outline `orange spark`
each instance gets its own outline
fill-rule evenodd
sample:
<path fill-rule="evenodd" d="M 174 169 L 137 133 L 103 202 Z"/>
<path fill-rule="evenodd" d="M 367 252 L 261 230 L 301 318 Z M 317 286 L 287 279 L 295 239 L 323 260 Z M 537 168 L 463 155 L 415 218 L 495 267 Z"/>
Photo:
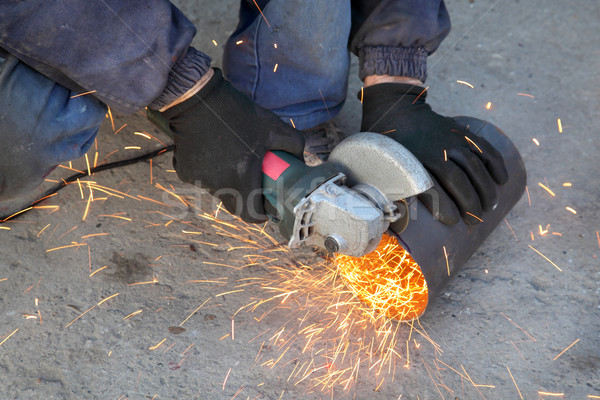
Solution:
<path fill-rule="evenodd" d="M 276 72 L 278 67 L 278 63 L 276 63 L 274 67 L 273 72 Z"/>
<path fill-rule="evenodd" d="M 212 42 L 214 45 L 214 46 L 218 46 L 218 42 L 217 44 L 216 40 L 213 39 Z"/>
<path fill-rule="evenodd" d="M 144 132 L 136 132 L 138 131 L 134 132 L 134 136 L 135 135 L 141 136 L 147 139 L 151 140 L 151 139 L 150 135 Z"/>
<path fill-rule="evenodd" d="M 518 241 L 518 239 L 514 231 L 510 225 L 509 224 L 507 220 L 508 219 L 504 219 L 505 222 L 509 228 L 516 240 Z"/>
<path fill-rule="evenodd" d="M 73 242 L 73 244 L 69 245 L 62 246 L 46 250 L 46 252 L 50 252 L 62 249 L 76 247 L 86 246 L 88 244 L 86 243 L 77 243 Z"/>
<path fill-rule="evenodd" d="M 563 133 L 562 123 L 560 118 L 557 119 L 557 124 L 559 133 Z"/>
<path fill-rule="evenodd" d="M 482 153 L 482 151 L 476 143 L 469 138 L 470 137 L 465 136 L 465 139 L 470 143 L 475 146 L 480 153 Z"/>
<path fill-rule="evenodd" d="M 576 340 L 566 348 L 557 355 L 553 360 L 554 362 L 557 359 L 568 350 L 577 343 L 580 339 L 578 339 Z"/>
<path fill-rule="evenodd" d="M 515 380 L 508 366 L 506 366 L 510 376 L 517 390 L 521 400 L 523 400 L 523 398 Z"/>
<path fill-rule="evenodd" d="M 401 320 L 413 319 L 421 315 L 427 306 L 428 296 L 427 284 L 419 267 L 409 254 L 399 245 L 396 239 L 388 235 L 384 235 L 377 249 L 371 253 L 359 258 L 339 254 L 335 254 L 335 262 L 341 275 L 352 292 L 365 302 L 389 317 Z"/>
<path fill-rule="evenodd" d="M 90 311 L 94 308 L 96 307 L 94 306 L 92 306 L 92 307 L 85 311 L 73 320 L 68 324 L 64 327 L 67 328 L 75 322 L 80 318 Z"/>
<path fill-rule="evenodd" d="M 539 139 L 533 138 L 532 140 L 536 146 L 539 146 L 540 144 L 538 140 Z"/>
<path fill-rule="evenodd" d="M 110 119 L 113 132 L 115 131 L 115 128 L 114 121 L 110 107 L 107 107 L 107 111 L 109 119 Z"/>
<path fill-rule="evenodd" d="M 165 337 L 164 339 L 160 341 L 160 342 L 153 346 L 149 347 L 149 350 L 155 350 L 161 346 L 167 339 Z"/>
<path fill-rule="evenodd" d="M 19 330 L 18 328 L 16 329 L 11 333 L 3 340 L 0 342 L 0 346 L 1 346 L 12 336 Z"/>
<path fill-rule="evenodd" d="M 522 93 L 518 93 L 516 94 L 520 96 L 524 96 L 532 98 L 536 99 L 534 98 L 536 97 L 530 94 Z"/>
<path fill-rule="evenodd" d="M 139 150 L 142 148 L 139 146 L 127 146 L 123 148 L 127 150 L 133 149 L 135 150 Z"/>
<path fill-rule="evenodd" d="M 134 312 L 130 313 L 130 314 L 123 318 L 123 320 L 125 320 L 129 319 L 138 314 L 142 313 L 144 311 L 141 309 L 139 310 L 138 310 Z"/>
<path fill-rule="evenodd" d="M 475 218 L 481 222 L 485 222 L 482 219 L 473 214 L 469 212 L 464 212 L 467 214 Z"/>
<path fill-rule="evenodd" d="M 572 208 L 567 206 L 566 209 L 568 211 L 574 214 L 577 214 L 576 210 L 575 210 Z"/>
<path fill-rule="evenodd" d="M 96 92 L 96 90 L 94 90 L 86 92 L 71 96 L 71 99 L 86 95 L 91 94 Z"/>
<path fill-rule="evenodd" d="M 211 299 L 209 298 L 205 301 L 186 318 L 179 324 L 180 327 L 188 320 L 199 310 Z"/>
<path fill-rule="evenodd" d="M 557 269 L 561 272 L 562 272 L 562 268 L 561 270 L 557 265 L 544 255 L 540 252 L 534 248 L 530 245 L 529 246 L 529 247 L 545 259 L 550 263 Z"/>
<path fill-rule="evenodd" d="M 489 101 L 486 105 L 486 109 L 489 110 L 491 109 L 492 105 L 491 101 L 490 103 Z"/>
<path fill-rule="evenodd" d="M 100 271 L 105 269 L 109 267 L 108 266 L 104 266 L 100 268 L 90 274 L 89 277 L 91 277 L 97 273 L 97 272 L 101 272 Z"/>
<path fill-rule="evenodd" d="M 270 28 L 272 27 L 266 18 L 263 12 L 258 5 L 256 1 L 257 0 L 253 0 L 253 1 L 255 5 L 259 11 L 264 20 L 268 26 Z"/>
<path fill-rule="evenodd" d="M 153 284 L 158 282 L 158 278 L 153 276 L 153 279 L 150 281 L 139 282 L 128 284 L 127 286 L 141 285 L 148 284 Z"/>
<path fill-rule="evenodd" d="M 531 200 L 529 192 L 527 185 L 525 188 L 526 190 L 528 201 L 529 206 L 531 207 Z"/>
<path fill-rule="evenodd" d="M 227 373 L 222 386 L 223 390 L 225 390 L 225 386 L 229 375 L 231 371 L 231 368 L 230 368 Z"/>
<path fill-rule="evenodd" d="M 107 301 L 119 295 L 119 293 L 115 293 L 117 294 L 114 294 L 102 300 L 98 303 L 97 304 L 98 306 Z"/>
<path fill-rule="evenodd" d="M 239 40 L 234 44 L 239 45 L 243 43 L 243 40 Z"/>
<path fill-rule="evenodd" d="M 11 228 L 9 227 L 0 227 L 0 230 L 11 230 Z"/>
<path fill-rule="evenodd" d="M 572 187 L 572 183 L 568 182 L 566 182 L 561 185 L 564 187 Z"/>

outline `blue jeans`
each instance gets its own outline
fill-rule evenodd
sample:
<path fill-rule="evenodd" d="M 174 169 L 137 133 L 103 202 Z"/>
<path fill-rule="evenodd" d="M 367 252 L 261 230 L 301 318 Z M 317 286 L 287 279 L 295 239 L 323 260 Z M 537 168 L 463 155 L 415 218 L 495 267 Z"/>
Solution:
<path fill-rule="evenodd" d="M 290 124 L 290 118 L 298 129 L 310 128 L 331 119 L 340 111 L 346 97 L 349 66 L 350 62 L 348 46 L 351 24 L 351 9 L 349 0 L 334 0 L 324 1 L 314 0 L 296 1 L 282 0 L 258 1 L 262 15 L 252 1 L 241 0 L 239 25 L 226 44 L 223 62 L 224 76 L 238 89 L 262 106 L 272 111 Z"/>

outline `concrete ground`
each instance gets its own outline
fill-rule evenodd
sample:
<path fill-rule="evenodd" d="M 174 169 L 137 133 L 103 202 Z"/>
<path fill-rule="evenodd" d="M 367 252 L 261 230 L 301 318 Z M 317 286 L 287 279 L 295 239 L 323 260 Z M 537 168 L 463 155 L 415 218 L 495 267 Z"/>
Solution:
<path fill-rule="evenodd" d="M 528 0 L 447 0 L 454 30 L 429 62 L 429 101 L 438 112 L 450 115 L 466 114 L 489 120 L 502 127 L 519 148 L 528 169 L 528 192 L 416 324 L 370 321 L 339 283 L 331 281 L 327 263 L 306 251 L 284 252 L 275 245 L 282 240 L 271 228 L 230 226 L 210 219 L 216 210 L 208 197 L 175 178 L 169 155 L 131 166 L 102 172 L 70 186 L 43 204 L 58 207 L 36 209 L 0 227 L 0 399 L 398 399 L 600 399 L 600 208 L 598 204 L 600 163 L 597 124 L 600 120 L 600 6 L 596 0 Z M 114 117 L 114 129 L 108 119 L 89 157 L 90 164 L 127 158 L 157 147 L 167 140 L 140 115 Z M 182 8 L 200 28 L 195 45 L 219 59 L 222 45 L 236 24 L 237 1 L 206 2 L 178 0 Z M 348 101 L 338 120 L 349 133 L 359 129 L 360 105 L 353 95 L 360 86 L 354 66 Z M 60 167 L 51 180 L 70 175 L 73 171 Z M 185 196 L 201 209 L 186 207 L 176 196 Z M 73 162 L 72 169 L 87 169 L 85 159 Z"/>

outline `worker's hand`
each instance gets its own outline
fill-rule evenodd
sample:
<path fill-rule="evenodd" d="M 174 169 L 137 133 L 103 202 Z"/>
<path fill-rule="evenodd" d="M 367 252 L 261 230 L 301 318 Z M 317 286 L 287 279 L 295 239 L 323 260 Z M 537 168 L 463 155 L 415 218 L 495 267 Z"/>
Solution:
<path fill-rule="evenodd" d="M 0 201 L 26 196 L 42 183 L 45 176 L 51 172 L 58 164 L 78 158 L 85 154 L 94 141 L 100 125 L 105 117 L 106 106 L 91 95 L 79 96 L 29 67 L 13 56 L 0 50 L 0 142 L 2 146 L 0 158 Z"/>
<path fill-rule="evenodd" d="M 173 106 L 162 112 L 163 116 L 167 119 L 174 134 L 175 144 L 174 165 L 180 179 L 206 189 L 221 200 L 225 208 L 231 213 L 240 216 L 245 222 L 262 222 L 267 220 L 264 210 L 264 199 L 262 195 L 262 160 L 268 150 L 284 150 L 303 160 L 304 137 L 302 133 L 285 124 L 273 113 L 261 107 L 237 90 L 223 78 L 220 70 L 215 69 L 214 76 L 193 96 L 181 103 Z"/>
<path fill-rule="evenodd" d="M 466 223 L 475 224 L 479 222 L 483 212 L 493 209 L 497 202 L 495 183 L 502 184 L 506 182 L 508 177 L 503 160 L 499 152 L 485 140 L 464 130 L 453 119 L 436 114 L 425 101 L 426 95 L 423 87 L 399 83 L 382 83 L 364 88 L 362 130 L 383 133 L 395 139 L 413 153 L 431 174 L 434 180 L 434 187 L 418 197 L 439 221 L 449 225 L 457 223 L 461 215 Z"/>

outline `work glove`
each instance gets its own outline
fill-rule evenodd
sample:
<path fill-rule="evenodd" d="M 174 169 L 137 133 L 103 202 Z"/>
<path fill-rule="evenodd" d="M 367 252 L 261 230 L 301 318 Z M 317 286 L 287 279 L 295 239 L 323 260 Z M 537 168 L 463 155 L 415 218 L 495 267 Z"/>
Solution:
<path fill-rule="evenodd" d="M 495 184 L 504 184 L 508 177 L 501 154 L 484 139 L 470 133 L 461 127 L 452 119 L 435 113 L 425 101 L 427 95 L 424 88 L 408 84 L 392 83 L 382 83 L 364 88 L 363 99 L 363 115 L 361 131 L 385 133 L 400 143 L 413 153 L 429 172 L 434 182 L 434 187 L 418 197 L 439 221 L 448 225 L 456 224 L 461 216 L 467 224 L 473 225 L 481 222 L 482 212 L 492 210 L 497 204 L 497 198 Z"/>
<path fill-rule="evenodd" d="M 264 209 L 264 199 L 262 193 L 262 164 L 264 155 L 271 150 L 280 150 L 288 152 L 302 160 L 304 144 L 303 134 L 284 123 L 276 115 L 253 102 L 224 79 L 220 70 L 215 68 L 215 74 L 200 91 L 189 99 L 161 113 L 168 121 L 175 140 L 174 167 L 181 180 L 198 185 L 220 199 L 227 211 L 250 223 L 265 222 L 267 218 Z"/>
<path fill-rule="evenodd" d="M 49 79 L 0 49 L 0 146 L 2 150 L 0 157 L 0 201 L 10 200 L 31 194 L 43 181 L 45 177 L 60 163 L 76 159 L 84 155 L 93 143 L 101 123 L 105 117 L 106 106 L 91 95 L 80 96 Z"/>

